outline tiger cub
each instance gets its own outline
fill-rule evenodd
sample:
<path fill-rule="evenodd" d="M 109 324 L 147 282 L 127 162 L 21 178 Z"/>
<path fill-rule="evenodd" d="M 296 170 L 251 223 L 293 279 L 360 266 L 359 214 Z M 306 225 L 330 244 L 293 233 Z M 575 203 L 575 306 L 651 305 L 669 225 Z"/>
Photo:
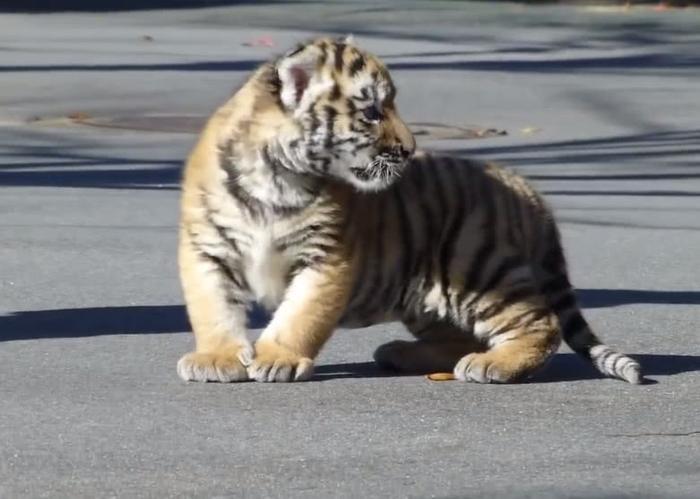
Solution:
<path fill-rule="evenodd" d="M 177 372 L 184 380 L 229 382 L 249 380 L 276 382 L 306 380 L 312 375 L 314 358 L 337 326 L 362 327 L 379 322 L 401 320 L 417 340 L 392 342 L 379 347 L 373 358 L 382 366 L 412 372 L 452 370 L 459 380 L 487 383 L 520 381 L 545 364 L 558 348 L 562 339 L 604 373 L 636 384 L 642 380 L 639 364 L 600 342 L 582 316 L 569 280 L 559 235 L 548 206 L 522 178 L 493 165 L 449 157 L 415 154 L 415 140 L 395 108 L 396 89 L 384 64 L 349 41 L 322 38 L 301 45 L 280 58 L 261 66 L 232 98 L 211 117 L 188 160 L 182 187 L 179 269 L 197 349 L 178 360 Z M 246 309 L 256 301 L 275 313 L 254 346 L 246 335 Z"/>

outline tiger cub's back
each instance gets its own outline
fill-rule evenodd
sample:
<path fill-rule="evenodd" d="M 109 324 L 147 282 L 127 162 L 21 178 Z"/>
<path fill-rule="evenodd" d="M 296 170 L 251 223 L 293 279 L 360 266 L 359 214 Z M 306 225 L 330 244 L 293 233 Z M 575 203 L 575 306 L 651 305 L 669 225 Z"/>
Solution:
<path fill-rule="evenodd" d="M 453 306 L 457 295 L 477 286 L 488 271 L 506 259 L 533 265 L 534 272 L 550 244 L 560 245 L 550 210 L 532 187 L 520 176 L 495 165 L 466 159 L 425 154 L 418 154 L 399 181 L 389 190 L 371 194 L 357 193 L 348 211 L 351 218 L 349 239 L 356 260 L 357 276 L 346 322 L 370 323 L 393 319 L 415 307 L 432 309 L 440 315 L 447 315 L 449 307 Z M 363 320 L 350 321 L 353 316 Z"/>

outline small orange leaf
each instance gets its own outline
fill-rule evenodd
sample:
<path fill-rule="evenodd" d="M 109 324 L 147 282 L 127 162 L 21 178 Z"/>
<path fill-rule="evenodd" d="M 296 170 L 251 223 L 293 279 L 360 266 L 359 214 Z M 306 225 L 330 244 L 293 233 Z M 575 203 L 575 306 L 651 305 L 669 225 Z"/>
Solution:
<path fill-rule="evenodd" d="M 447 381 L 454 380 L 456 379 L 453 373 L 449 372 L 440 372 L 436 373 L 433 373 L 426 375 L 426 378 L 432 381 Z"/>
<path fill-rule="evenodd" d="M 86 120 L 90 118 L 90 114 L 83 112 L 79 111 L 77 112 L 73 112 L 68 114 L 67 117 L 72 120 L 75 121 L 82 121 Z"/>

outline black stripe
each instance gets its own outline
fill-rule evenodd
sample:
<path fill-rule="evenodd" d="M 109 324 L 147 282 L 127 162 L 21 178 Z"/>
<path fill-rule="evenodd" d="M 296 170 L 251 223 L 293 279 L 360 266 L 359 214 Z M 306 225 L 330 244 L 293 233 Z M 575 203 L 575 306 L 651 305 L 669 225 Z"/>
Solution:
<path fill-rule="evenodd" d="M 277 160 L 272 157 L 270 153 L 269 146 L 264 146 L 261 151 L 262 160 L 265 165 L 268 166 L 272 174 L 272 181 L 274 185 L 278 191 L 282 190 L 284 187 L 280 182 L 279 175 L 281 166 Z"/>
<path fill-rule="evenodd" d="M 198 253 L 203 257 L 209 260 L 216 265 L 219 270 L 223 273 L 230 283 L 234 284 L 240 291 L 244 291 L 248 289 L 243 287 L 243 283 L 230 267 L 219 257 L 207 253 L 198 248 Z M 232 296 L 230 300 L 234 300 L 239 303 L 243 302 Z M 228 302 L 228 295 L 227 300 Z"/>
<path fill-rule="evenodd" d="M 467 302 L 466 307 L 469 308 L 480 301 L 486 293 L 497 287 L 501 282 L 513 268 L 522 265 L 522 259 L 518 256 L 503 258 L 499 265 L 491 274 L 486 282 L 478 288 L 478 292 Z"/>
<path fill-rule="evenodd" d="M 511 256 L 502 259 L 495 271 L 492 272 L 488 280 L 479 290 L 483 293 L 488 292 L 497 287 L 501 282 L 511 271 L 520 266 L 523 266 L 522 258 L 519 256 Z"/>
<path fill-rule="evenodd" d="M 334 249 L 328 245 L 318 244 L 313 246 L 309 246 L 304 250 L 297 253 L 296 257 L 298 262 L 302 262 L 304 267 L 313 267 L 322 264 L 327 261 L 328 253 Z"/>
<path fill-rule="evenodd" d="M 365 231 L 356 227 L 352 234 L 352 240 L 349 241 L 351 247 L 356 248 L 360 254 L 359 272 L 354 281 L 351 296 L 351 302 L 362 297 L 360 294 L 363 290 L 366 283 L 369 270 L 369 249 L 365 245 Z M 362 204 L 366 203 L 366 198 L 360 198 L 358 204 Z M 364 215 L 364 211 L 358 208 L 357 211 Z M 350 226 L 350 217 L 348 217 L 348 226 Z M 353 205 L 355 205 L 355 199 L 353 199 Z"/>
<path fill-rule="evenodd" d="M 456 177 L 452 183 L 454 187 L 454 198 L 456 202 L 456 207 L 450 212 L 451 220 L 447 225 L 447 229 L 445 233 L 444 239 L 441 243 L 441 249 L 439 257 L 439 266 L 441 270 L 441 283 L 443 295 L 449 304 L 449 288 L 450 284 L 449 275 L 449 270 L 453 259 L 456 242 L 463 226 L 465 207 L 465 201 L 463 195 L 463 179 L 460 168 L 454 166 L 453 164 L 450 172 Z"/>
<path fill-rule="evenodd" d="M 407 284 L 410 276 L 403 274 L 411 269 L 406 266 L 410 265 L 405 250 L 407 249 L 402 246 L 397 249 L 400 252 L 399 261 L 396 266 L 389 271 L 388 282 L 385 283 L 379 299 L 376 299 L 371 315 L 395 309 L 397 303 L 396 298 L 401 305 L 404 290 L 407 289 Z M 392 200 L 388 195 L 382 196 L 383 204 L 395 206 L 398 214 L 399 208 L 396 203 L 391 203 Z M 381 211 L 385 212 L 390 208 L 386 205 Z M 382 251 L 382 260 L 386 261 L 386 255 Z M 400 234 L 403 243 L 404 234 Z M 397 216 L 401 219 L 401 213 Z M 401 292 L 397 293 L 400 288 Z M 376 293 L 379 294 L 379 289 Z"/>
<path fill-rule="evenodd" d="M 621 372 L 624 368 L 631 360 L 630 358 L 623 354 L 618 353 L 619 357 L 614 362 L 612 370 L 617 374 Z M 623 365 L 619 366 L 618 365 L 622 360 L 622 364 Z"/>
<path fill-rule="evenodd" d="M 437 191 L 437 199 L 440 212 L 437 220 L 445 220 L 449 215 L 446 196 L 446 190 L 441 171 L 443 171 L 442 165 L 437 164 L 431 156 L 426 156 L 425 163 L 428 173 L 435 181 L 435 186 Z M 441 239 L 438 243 L 441 243 Z"/>
<path fill-rule="evenodd" d="M 334 123 L 337 116 L 338 112 L 334 107 L 326 105 L 324 109 L 326 120 L 326 136 L 324 140 L 324 147 L 328 150 L 333 149 L 333 143 Z"/>
<path fill-rule="evenodd" d="M 487 320 L 501 313 L 508 307 L 517 302 L 520 302 L 535 295 L 536 291 L 530 286 L 524 286 L 511 289 L 508 292 L 486 308 L 479 312 L 478 316 L 479 320 Z"/>
<path fill-rule="evenodd" d="M 290 283 L 293 278 L 300 272 L 307 267 L 307 262 L 305 258 L 297 257 L 291 265 L 287 274 L 286 279 L 287 283 Z"/>
<path fill-rule="evenodd" d="M 305 208 L 303 206 L 297 207 L 293 206 L 275 205 L 270 205 L 273 213 L 277 216 L 283 217 L 287 217 L 299 212 Z"/>
<path fill-rule="evenodd" d="M 361 54 L 357 54 L 359 55 L 353 60 L 349 66 L 349 77 L 353 77 L 364 68 L 366 63 L 364 58 Z"/>
<path fill-rule="evenodd" d="M 218 213 L 218 211 L 212 208 L 208 201 L 208 197 L 210 193 L 204 189 L 200 187 L 199 198 L 201 205 L 204 209 L 205 213 L 205 218 L 208 223 L 218 230 L 222 239 L 227 240 L 228 238 L 226 234 L 222 233 L 223 228 L 217 225 L 213 220 L 213 214 Z"/>
<path fill-rule="evenodd" d="M 228 144 L 219 148 L 219 166 L 227 173 L 226 187 L 229 194 L 233 197 L 253 216 L 261 216 L 262 211 L 262 207 L 261 203 L 252 197 L 239 183 L 239 173 L 232 162 L 230 156 L 233 146 L 231 141 Z"/>
<path fill-rule="evenodd" d="M 237 254 L 240 255 L 241 252 L 238 245 L 237 241 L 234 239 L 229 237 L 224 228 L 215 223 L 213 219 L 212 214 L 207 203 L 204 203 L 206 213 L 205 217 L 207 222 L 216 230 L 219 236 L 228 246 L 232 250 Z"/>
<path fill-rule="evenodd" d="M 470 269 L 465 277 L 465 282 L 456 299 L 456 308 L 458 312 L 464 309 L 471 315 L 470 308 L 481 296 L 479 289 L 483 271 L 487 266 L 488 260 L 492 255 L 495 248 L 495 230 L 494 226 L 495 208 L 488 180 L 483 172 L 470 170 L 471 176 L 471 183 L 479 185 L 469 187 L 474 194 L 473 208 L 480 204 L 484 207 L 483 219 L 481 227 L 481 244 L 474 254 L 470 262 Z M 463 303 L 470 290 L 477 293 L 468 303 Z M 474 188 L 480 188 L 476 192 Z"/>
<path fill-rule="evenodd" d="M 513 218 L 511 221 L 514 240 L 514 244 L 521 244 L 526 238 L 524 226 L 525 225 L 524 220 L 530 218 L 533 216 L 527 203 L 519 196 L 515 201 L 514 213 Z"/>
<path fill-rule="evenodd" d="M 519 227 L 520 219 L 521 203 L 520 205 L 518 196 L 511 185 L 510 187 L 504 196 L 505 209 L 506 213 L 506 236 L 509 243 L 514 247 L 518 247 L 516 232 Z"/>
<path fill-rule="evenodd" d="M 346 99 L 346 105 L 349 114 L 353 114 L 355 113 L 357 109 L 355 104 L 353 100 L 351 99 Z"/>
<path fill-rule="evenodd" d="M 526 327 L 526 326 L 535 322 L 550 314 L 548 307 L 534 307 L 531 309 L 527 310 L 511 319 L 506 324 L 501 326 L 494 330 L 490 331 L 489 336 L 494 336 L 506 333 L 518 329 L 522 329 L 525 334 L 537 332 L 538 330 Z"/>
<path fill-rule="evenodd" d="M 324 242 L 311 242 L 306 245 L 298 254 L 305 255 L 313 255 L 317 256 L 324 257 L 334 250 L 334 247 Z"/>
<path fill-rule="evenodd" d="M 276 242 L 275 246 L 279 251 L 283 251 L 290 247 L 300 245 L 312 238 L 329 238 L 337 240 L 337 235 L 331 232 L 329 227 L 319 224 L 310 224 L 312 225 L 305 226 L 286 235 Z"/>
<path fill-rule="evenodd" d="M 331 101 L 335 101 L 341 98 L 341 90 L 339 85 L 336 81 L 334 84 L 330 94 L 329 93 L 329 98 Z"/>
<path fill-rule="evenodd" d="M 291 57 L 296 55 L 306 48 L 307 47 L 303 44 L 298 44 L 297 46 L 286 54 L 285 57 Z"/>
<path fill-rule="evenodd" d="M 401 193 L 400 188 L 398 183 L 393 190 L 394 198 L 397 209 L 399 224 L 399 230 L 401 238 L 401 244 L 400 248 L 401 254 L 401 261 L 400 265 L 401 271 L 400 281 L 402 284 L 399 299 L 399 304 L 403 306 L 407 290 L 412 276 L 413 261 L 415 251 L 412 228 Z"/>
<path fill-rule="evenodd" d="M 605 356 L 605 361 L 601 363 L 604 369 L 606 368 L 612 373 L 616 373 L 616 367 L 618 363 L 625 358 L 624 355 L 618 352 L 612 351 L 612 354 L 608 356 Z"/>
<path fill-rule="evenodd" d="M 421 262 L 425 265 L 424 272 L 424 288 L 428 288 L 432 286 L 433 270 L 433 256 L 432 252 L 438 235 L 438 226 L 429 204 L 426 199 L 432 194 L 428 180 L 433 176 L 424 174 L 423 170 L 426 166 L 421 162 L 417 162 L 411 170 L 413 174 L 412 178 L 422 215 L 422 221 L 425 228 L 427 242 L 417 263 L 420 264 Z"/>
<path fill-rule="evenodd" d="M 484 206 L 484 219 L 482 222 L 482 243 L 472 259 L 471 264 L 471 268 L 467 275 L 465 283 L 465 288 L 475 290 L 479 289 L 479 285 L 482 278 L 482 273 L 489 259 L 492 255 L 496 245 L 495 236 L 495 207 L 493 199 L 493 193 L 489 181 L 484 176 L 481 183 L 481 200 Z"/>
<path fill-rule="evenodd" d="M 610 358 L 616 356 L 614 355 L 618 355 L 616 351 L 611 350 L 607 350 L 601 355 L 597 357 L 596 358 L 595 364 L 600 367 L 601 370 L 605 370 L 606 365 L 605 367 L 606 361 Z"/>
<path fill-rule="evenodd" d="M 325 65 L 328 58 L 328 47 L 327 43 L 323 42 L 319 45 L 320 51 L 321 49 L 321 54 L 318 62 L 319 66 L 323 66 Z"/>
<path fill-rule="evenodd" d="M 335 68 L 338 72 L 342 71 L 343 65 L 343 54 L 346 47 L 345 43 L 337 43 L 335 47 Z"/>
<path fill-rule="evenodd" d="M 314 198 L 319 194 L 320 184 L 317 182 L 313 182 L 313 185 L 309 186 L 303 186 L 302 189 L 307 195 L 311 197 L 304 205 L 296 206 L 269 204 L 274 214 L 283 217 L 287 217 L 297 213 L 307 207 L 314 202 Z M 270 158 L 270 165 L 273 170 L 273 185 L 277 188 L 278 192 L 282 193 L 287 189 L 289 185 L 286 181 L 282 182 L 279 178 L 280 169 L 281 170 L 285 168 L 276 158 Z"/>
<path fill-rule="evenodd" d="M 384 243 L 386 215 L 386 211 L 383 205 L 386 201 L 386 196 L 378 197 L 378 200 L 382 204 L 374 211 L 377 218 L 377 222 L 375 226 L 374 239 L 374 253 L 370 258 L 373 271 L 372 280 L 370 287 L 370 292 L 365 294 L 363 301 L 357 306 L 360 311 L 366 308 L 380 308 L 383 304 L 378 302 L 378 297 L 380 294 L 380 287 L 382 283 L 382 263 L 385 259 L 384 254 Z M 365 262 L 369 266 L 370 262 Z"/>

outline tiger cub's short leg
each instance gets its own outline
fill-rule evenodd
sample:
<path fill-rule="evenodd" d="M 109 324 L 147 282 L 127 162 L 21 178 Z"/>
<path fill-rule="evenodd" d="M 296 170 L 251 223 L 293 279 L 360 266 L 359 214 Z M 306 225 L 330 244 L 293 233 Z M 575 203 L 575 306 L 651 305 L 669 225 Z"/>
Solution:
<path fill-rule="evenodd" d="M 244 303 L 236 297 L 236 285 L 232 280 L 233 275 L 222 267 L 222 262 L 206 256 L 194 249 L 188 237 L 182 235 L 179 252 L 180 274 L 189 317 L 195 338 L 196 350 L 183 356 L 177 364 L 177 370 L 180 377 L 188 381 L 213 381 L 226 382 L 243 381 L 248 379 L 246 366 L 252 361 L 253 349 L 246 335 L 246 312 Z"/>
<path fill-rule="evenodd" d="M 294 277 L 287 290 L 283 301 L 275 312 L 270 322 L 255 345 L 255 357 L 249 369 L 249 376 L 257 381 L 270 382 L 283 382 L 307 380 L 313 373 L 313 360 L 331 334 L 346 306 L 352 285 L 351 281 L 352 275 L 348 262 L 342 258 L 336 258 L 332 255 L 324 262 L 304 269 Z"/>
<path fill-rule="evenodd" d="M 448 322 L 439 320 L 433 316 L 426 315 L 418 318 L 412 317 L 404 319 L 404 324 L 411 333 L 419 339 L 415 341 L 396 340 L 380 346 L 374 353 L 374 359 L 382 367 L 405 372 L 424 373 L 447 371 L 452 371 L 459 359 L 471 352 L 483 351 L 484 347 L 472 336 L 471 332 L 460 328 Z"/>
<path fill-rule="evenodd" d="M 544 365 L 547 361 L 558 349 L 561 339 L 558 320 L 543 297 L 532 283 L 521 283 L 516 287 L 498 287 L 480 297 L 474 308 L 475 322 L 474 330 L 475 336 L 490 346 L 486 352 L 468 354 L 460 359 L 454 368 L 454 374 L 458 379 L 482 383 L 501 383 L 517 381 L 526 377 Z"/>

